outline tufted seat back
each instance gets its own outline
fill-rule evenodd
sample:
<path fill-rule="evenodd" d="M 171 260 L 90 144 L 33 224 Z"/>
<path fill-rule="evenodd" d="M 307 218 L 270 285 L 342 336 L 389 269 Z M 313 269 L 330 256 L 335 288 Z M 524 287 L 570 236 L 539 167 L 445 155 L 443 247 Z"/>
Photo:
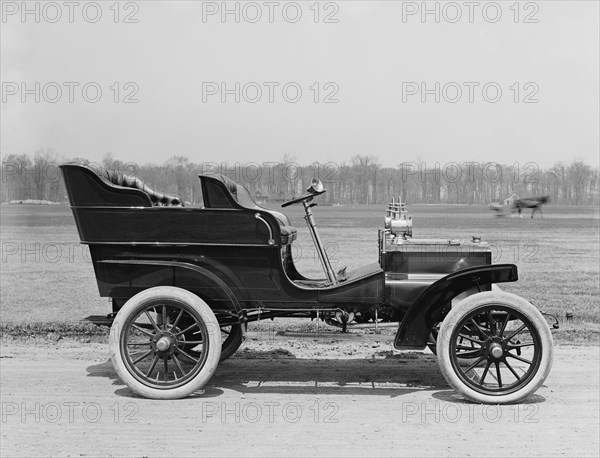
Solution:
<path fill-rule="evenodd" d="M 223 182 L 233 197 L 238 203 L 247 208 L 258 209 L 266 211 L 272 214 L 279 222 L 283 226 L 290 226 L 291 224 L 287 215 L 275 210 L 267 209 L 256 204 L 249 191 L 244 185 L 240 184 L 221 174 L 205 174 L 211 176 L 212 176 Z"/>
<path fill-rule="evenodd" d="M 125 174 L 121 172 L 110 170 L 103 170 L 99 173 L 101 177 L 116 185 L 138 189 L 148 194 L 153 206 L 178 207 L 184 207 L 184 202 L 180 196 L 158 192 L 153 190 L 141 180 L 134 176 Z"/>

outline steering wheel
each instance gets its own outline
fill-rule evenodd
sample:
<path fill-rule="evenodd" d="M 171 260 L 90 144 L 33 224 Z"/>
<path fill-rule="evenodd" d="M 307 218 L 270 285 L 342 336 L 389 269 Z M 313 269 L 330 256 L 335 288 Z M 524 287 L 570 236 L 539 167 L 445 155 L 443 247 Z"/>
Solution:
<path fill-rule="evenodd" d="M 311 186 L 307 190 L 308 194 L 289 201 L 283 203 L 280 207 L 286 207 L 298 203 L 305 201 L 309 201 L 313 198 L 326 192 L 321 181 L 319 179 L 313 178 L 311 182 Z"/>

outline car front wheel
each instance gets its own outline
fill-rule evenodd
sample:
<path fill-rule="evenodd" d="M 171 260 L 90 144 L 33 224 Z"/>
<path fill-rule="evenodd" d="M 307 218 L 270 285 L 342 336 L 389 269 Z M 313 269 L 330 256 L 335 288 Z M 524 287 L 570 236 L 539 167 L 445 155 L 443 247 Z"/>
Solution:
<path fill-rule="evenodd" d="M 530 303 L 521 297 L 509 293 L 492 291 L 479 293 L 466 298 L 450 311 L 442 324 L 437 340 L 437 352 L 439 364 L 444 377 L 453 388 L 468 398 L 477 402 L 501 404 L 518 402 L 535 392 L 542 384 L 548 375 L 552 364 L 553 354 L 553 341 L 549 327 L 541 313 Z"/>

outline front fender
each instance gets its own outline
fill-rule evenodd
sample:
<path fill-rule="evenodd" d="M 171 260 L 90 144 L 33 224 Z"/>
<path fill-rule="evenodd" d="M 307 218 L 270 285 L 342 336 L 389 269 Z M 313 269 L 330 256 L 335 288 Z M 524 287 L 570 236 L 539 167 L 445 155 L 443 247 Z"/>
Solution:
<path fill-rule="evenodd" d="M 431 329 L 436 322 L 435 315 L 439 313 L 441 308 L 462 292 L 478 285 L 489 285 L 494 283 L 513 282 L 518 280 L 518 274 L 516 265 L 510 264 L 497 264 L 499 265 L 479 266 L 465 269 L 450 274 L 433 283 L 418 296 L 408 310 L 400 324 L 394 340 L 394 349 L 424 349 Z"/>

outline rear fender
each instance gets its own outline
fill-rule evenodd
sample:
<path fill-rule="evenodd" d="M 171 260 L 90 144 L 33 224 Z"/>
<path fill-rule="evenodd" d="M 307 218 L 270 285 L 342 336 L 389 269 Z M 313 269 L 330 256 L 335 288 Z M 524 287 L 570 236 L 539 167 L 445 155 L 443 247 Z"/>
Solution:
<path fill-rule="evenodd" d="M 160 260 L 155 260 L 146 259 L 142 260 L 103 260 L 97 261 L 101 264 L 118 264 L 134 266 L 135 265 L 150 265 L 174 268 L 179 268 L 189 272 L 197 279 L 205 279 L 212 283 L 214 287 L 219 289 L 227 298 L 231 306 L 233 314 L 237 316 L 238 321 L 243 321 L 243 314 L 241 305 L 236 296 L 223 279 L 204 267 L 187 262 Z M 188 289 L 195 294 L 194 287 L 182 287 Z M 169 278 L 176 278 L 172 274 Z M 176 280 L 174 286 L 178 286 Z M 216 314 L 218 310 L 214 310 Z"/>
<path fill-rule="evenodd" d="M 439 318 L 441 309 L 458 295 L 472 288 L 497 283 L 517 281 L 518 277 L 517 267 L 512 264 L 497 264 L 499 265 L 479 266 L 458 271 L 444 277 L 432 284 L 418 296 L 408 310 L 400 324 L 394 340 L 394 349 L 423 349 L 426 345 L 431 328 Z"/>

